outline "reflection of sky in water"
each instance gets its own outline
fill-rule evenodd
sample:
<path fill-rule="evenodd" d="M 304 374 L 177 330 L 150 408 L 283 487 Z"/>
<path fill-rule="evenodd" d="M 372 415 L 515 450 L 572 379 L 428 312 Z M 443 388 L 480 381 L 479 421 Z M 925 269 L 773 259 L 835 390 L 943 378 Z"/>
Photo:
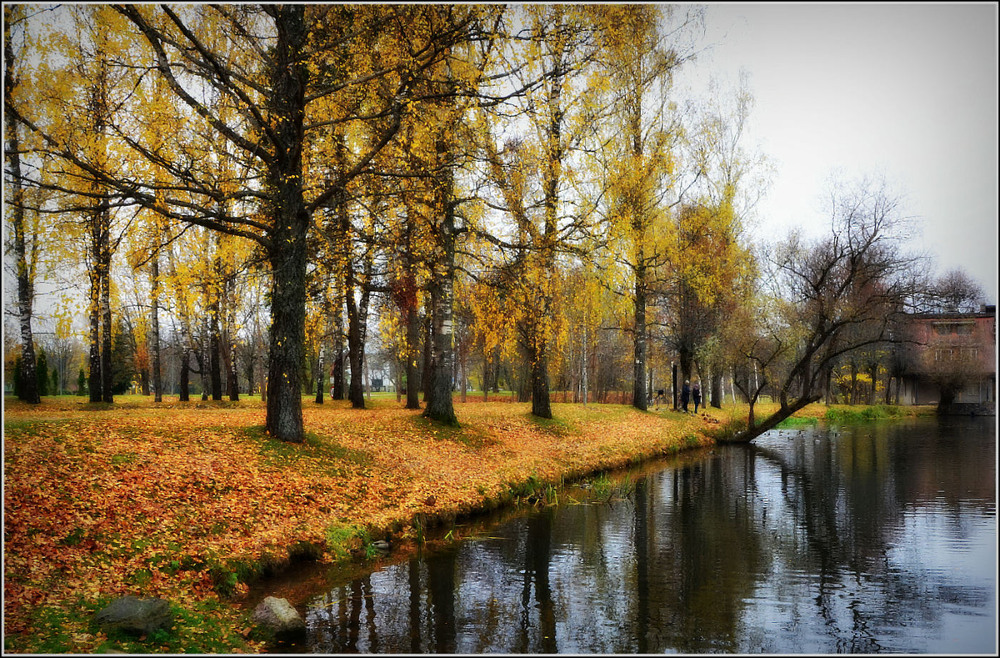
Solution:
<path fill-rule="evenodd" d="M 887 550 L 892 572 L 913 573 L 919 571 L 924 590 L 922 595 L 938 602 L 940 614 L 938 621 L 929 614 L 925 650 L 932 653 L 970 653 L 983 651 L 982 633 L 983 621 L 996 618 L 996 569 L 997 551 L 995 514 L 983 514 L 976 507 L 957 514 L 949 505 L 937 504 L 908 510 L 903 517 L 903 525 L 899 541 Z"/>
<path fill-rule="evenodd" d="M 773 463 L 757 461 L 753 491 L 746 494 L 768 510 L 766 522 L 760 523 L 773 557 L 767 577 L 759 581 L 742 617 L 743 652 L 837 651 L 846 652 L 990 653 L 996 647 L 996 564 L 997 554 L 995 504 L 978 499 L 979 506 L 942 500 L 905 504 L 893 523 L 876 528 L 882 540 L 881 556 L 839 560 L 832 564 L 817 563 L 813 545 L 796 496 L 789 496 L 789 478 Z M 849 512 L 850 485 L 837 488 L 832 508 L 838 519 Z M 779 440 L 768 437 L 760 445 L 783 452 L 793 452 Z M 807 450 L 796 455 L 814 469 L 820 460 Z M 824 549 L 843 552 L 848 549 L 834 541 Z M 881 494 L 888 499 L 893 494 L 887 490 Z"/>
<path fill-rule="evenodd" d="M 648 476 L 629 501 L 606 505 L 564 505 L 487 530 L 487 536 L 407 563 L 393 565 L 315 599 L 308 613 L 310 650 L 325 652 L 459 653 L 812 652 L 990 653 L 995 649 L 997 549 L 995 503 L 974 479 L 994 478 L 992 433 L 971 447 L 962 464 L 939 468 L 941 444 L 935 437 L 918 442 L 911 427 L 902 449 L 900 440 L 868 431 L 860 436 L 819 437 L 808 431 L 764 438 L 758 449 L 719 449 L 710 458 Z"/>
<path fill-rule="evenodd" d="M 957 536 L 955 525 L 938 510 L 918 510 L 907 515 L 896 542 L 886 549 L 884 573 L 833 572 L 821 585 L 812 570 L 778 555 L 772 560 L 770 573 L 755 590 L 742 617 L 743 652 L 837 651 L 862 652 L 901 651 L 919 653 L 989 653 L 995 645 L 996 598 L 995 594 L 997 550 L 995 516 L 985 516 L 972 511 Z"/>

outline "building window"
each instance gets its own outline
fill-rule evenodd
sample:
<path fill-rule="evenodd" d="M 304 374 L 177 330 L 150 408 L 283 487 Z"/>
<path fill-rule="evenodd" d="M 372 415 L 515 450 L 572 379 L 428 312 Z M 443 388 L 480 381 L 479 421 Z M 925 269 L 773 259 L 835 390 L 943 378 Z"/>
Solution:
<path fill-rule="evenodd" d="M 978 348 L 961 348 L 960 352 L 962 360 L 967 361 L 973 361 L 978 360 L 979 357 Z"/>

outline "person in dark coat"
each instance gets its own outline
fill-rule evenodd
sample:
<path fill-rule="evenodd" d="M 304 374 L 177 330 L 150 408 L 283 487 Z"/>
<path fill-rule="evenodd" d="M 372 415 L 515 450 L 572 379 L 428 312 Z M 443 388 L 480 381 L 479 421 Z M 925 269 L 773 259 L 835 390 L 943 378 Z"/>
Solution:
<path fill-rule="evenodd" d="M 681 392 L 681 405 L 682 409 L 686 414 L 688 411 L 688 403 L 690 396 L 691 391 L 690 388 L 689 381 L 685 379 Z"/>
<path fill-rule="evenodd" d="M 701 392 L 699 383 L 696 382 L 693 386 L 692 393 L 692 398 L 694 405 L 694 413 L 697 414 L 699 405 L 701 402 Z"/>

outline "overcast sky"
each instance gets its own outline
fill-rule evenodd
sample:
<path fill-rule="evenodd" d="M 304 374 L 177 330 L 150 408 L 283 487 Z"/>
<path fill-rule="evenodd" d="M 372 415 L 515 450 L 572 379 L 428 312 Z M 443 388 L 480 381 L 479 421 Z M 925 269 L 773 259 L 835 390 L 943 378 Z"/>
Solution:
<path fill-rule="evenodd" d="M 998 137 L 997 5 L 993 3 L 941 4 L 772 4 L 722 3 L 708 5 L 706 39 L 717 45 L 699 56 L 693 69 L 712 72 L 735 86 L 741 67 L 750 74 L 749 83 L 756 100 L 750 137 L 775 166 L 776 174 L 770 192 L 759 209 L 762 230 L 777 234 L 795 225 L 817 233 L 827 226 L 820 199 L 831 171 L 838 168 L 848 176 L 882 172 L 894 190 L 904 196 L 903 213 L 915 217 L 921 235 L 913 247 L 932 255 L 939 274 L 959 266 L 980 283 L 991 303 L 997 300 Z"/>

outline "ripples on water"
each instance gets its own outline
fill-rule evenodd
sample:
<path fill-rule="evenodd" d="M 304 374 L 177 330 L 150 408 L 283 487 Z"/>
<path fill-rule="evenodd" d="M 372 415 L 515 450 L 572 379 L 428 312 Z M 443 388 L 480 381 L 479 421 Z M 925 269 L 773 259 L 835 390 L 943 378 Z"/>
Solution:
<path fill-rule="evenodd" d="M 773 431 L 749 447 L 731 446 L 643 471 L 630 498 L 609 504 L 564 504 L 523 515 L 483 531 L 481 537 L 331 587 L 308 602 L 308 638 L 298 649 L 326 653 L 551 653 L 720 652 L 743 653 L 996 653 L 996 611 L 995 420 L 926 420 L 862 425 L 835 430 Z"/>

